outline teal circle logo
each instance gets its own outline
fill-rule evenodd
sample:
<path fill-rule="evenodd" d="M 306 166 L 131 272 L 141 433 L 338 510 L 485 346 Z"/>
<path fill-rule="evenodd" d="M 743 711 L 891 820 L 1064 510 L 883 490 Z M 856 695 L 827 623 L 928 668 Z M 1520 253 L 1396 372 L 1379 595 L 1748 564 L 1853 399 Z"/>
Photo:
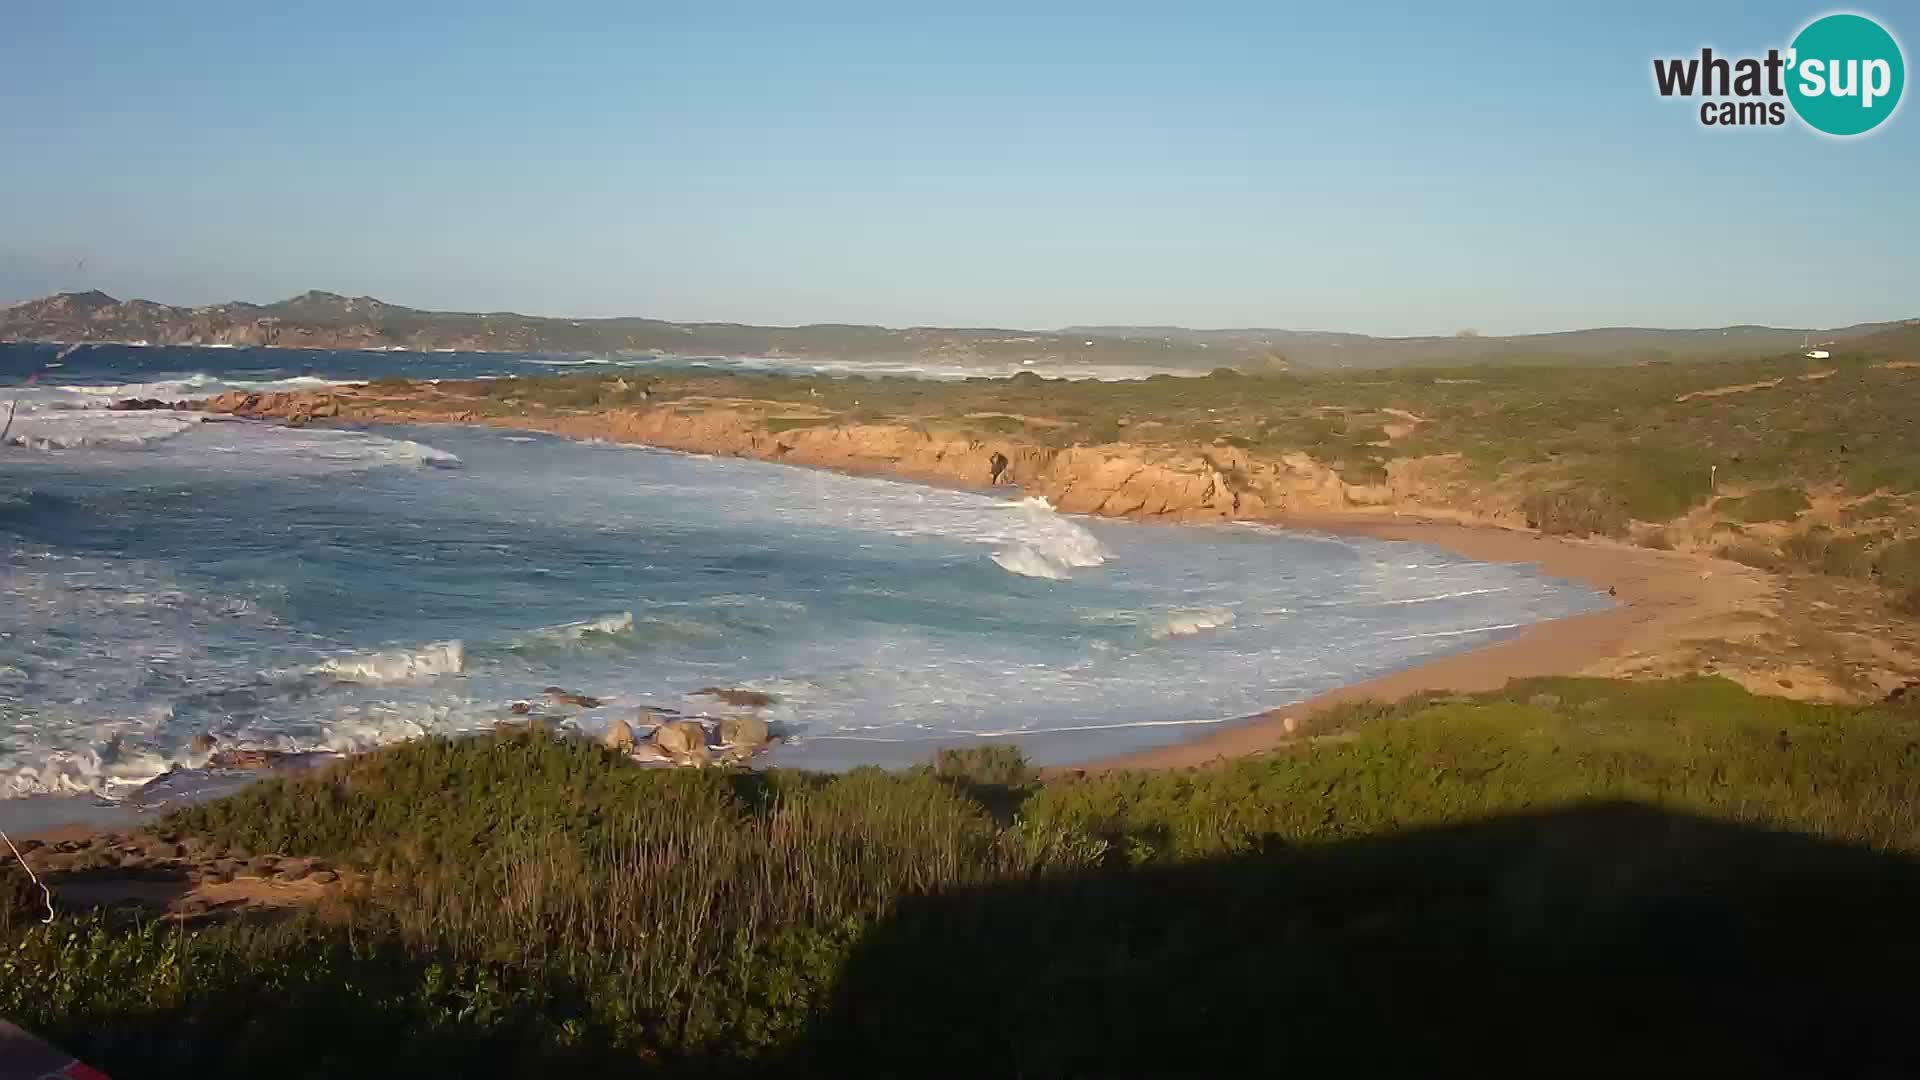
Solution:
<path fill-rule="evenodd" d="M 1898 43 L 1888 31 L 1871 19 L 1856 14 L 1844 13 L 1824 16 L 1807 25 L 1792 41 L 1789 63 L 1787 95 L 1797 115 L 1812 128 L 1829 135 L 1845 137 L 1864 134 L 1881 124 L 1896 111 L 1904 85 L 1904 58 Z"/>

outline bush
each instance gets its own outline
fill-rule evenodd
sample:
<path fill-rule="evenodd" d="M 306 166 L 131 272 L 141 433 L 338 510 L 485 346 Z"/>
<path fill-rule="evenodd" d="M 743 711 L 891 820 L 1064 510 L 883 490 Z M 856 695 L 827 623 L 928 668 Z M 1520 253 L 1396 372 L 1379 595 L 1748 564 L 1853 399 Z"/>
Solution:
<path fill-rule="evenodd" d="M 1829 541 L 1823 556 L 1820 568 L 1823 573 L 1835 576 L 1861 578 L 1871 576 L 1873 569 L 1873 561 L 1866 542 L 1858 537 L 1840 537 Z"/>
<path fill-rule="evenodd" d="M 987 745 L 963 749 L 948 748 L 937 751 L 933 765 L 934 775 L 951 780 L 964 780 L 976 784 L 1013 787 L 1031 784 L 1039 780 L 1039 774 L 1027 762 L 1025 756 L 1017 747 L 1005 745 Z"/>
<path fill-rule="evenodd" d="M 1880 550 L 1874 561 L 1874 573 L 1886 586 L 1902 590 L 1920 588 L 1920 540 L 1908 539 L 1889 544 Z"/>
<path fill-rule="evenodd" d="M 1893 609 L 1902 614 L 1914 617 L 1920 617 L 1920 588 L 1915 588 L 1895 597 L 1892 605 Z M 1916 696 L 1916 700 L 1920 700 L 1920 696 Z"/>
<path fill-rule="evenodd" d="M 1775 487 L 1740 497 L 1724 497 L 1715 502 L 1715 509 L 1732 520 L 1747 523 L 1786 521 L 1793 519 L 1810 506 L 1807 496 L 1799 488 Z"/>
<path fill-rule="evenodd" d="M 1862 578 L 1872 574 L 1872 559 L 1863 540 L 1857 537 L 1835 537 L 1822 530 L 1808 530 L 1789 537 L 1783 545 L 1782 554 L 1785 560 L 1803 569 L 1832 576 Z"/>
<path fill-rule="evenodd" d="M 858 1061 L 860 1072 L 1064 1075 L 1193 1071 L 1195 1047 L 1313 1049 L 1351 1062 L 1353 1035 L 1388 1014 L 1407 1018 L 1385 1043 L 1475 1073 L 1540 1069 L 1534 1049 L 1492 1056 L 1470 1018 L 1430 1015 L 1444 988 L 1478 1016 L 1499 1015 L 1497 1039 L 1538 1028 L 1546 1053 L 1586 1054 L 1608 1042 L 1567 1024 L 1614 1025 L 1615 973 L 1639 992 L 1672 992 L 1637 1024 L 1672 1017 L 1653 1042 L 1699 1031 L 1698 1002 L 1725 1005 L 1707 1041 L 1769 1063 L 1789 1043 L 1816 1065 L 1850 1051 L 1879 1027 L 1845 991 L 1904 1016 L 1913 999 L 1864 974 L 1911 968 L 1915 778 L 1920 765 L 1920 713 L 1756 698 L 1726 680 L 1536 679 L 1489 694 L 1356 703 L 1314 719 L 1341 738 L 1205 770 L 1098 774 L 1037 781 L 1017 751 L 988 745 L 940 755 L 931 768 L 841 774 L 640 771 L 594 745 L 529 734 L 409 743 L 174 815 L 167 826 L 252 849 L 323 853 L 367 869 L 368 890 L 326 916 L 194 927 L 71 916 L 0 939 L 0 1010 L 115 1073 L 243 1077 L 292 1063 L 298 1075 L 807 1072 Z M 974 795 L 1020 791 L 1009 817 Z M 1127 1022 L 1174 1000 L 1150 1025 Z"/>
<path fill-rule="evenodd" d="M 1636 541 L 1640 546 L 1654 550 L 1669 551 L 1674 550 L 1674 543 L 1668 530 L 1664 528 L 1656 528 L 1643 533 L 1637 537 Z"/>
<path fill-rule="evenodd" d="M 1618 537 L 1626 534 L 1630 518 L 1617 499 L 1607 493 L 1577 488 L 1568 488 L 1555 491 L 1530 494 L 1521 503 L 1529 526 L 1544 533 L 1575 536 L 1598 535 Z"/>
<path fill-rule="evenodd" d="M 1719 557 L 1771 572 L 1778 572 L 1785 568 L 1785 561 L 1779 553 L 1770 548 L 1758 544 L 1744 542 L 1722 546 L 1718 551 Z"/>

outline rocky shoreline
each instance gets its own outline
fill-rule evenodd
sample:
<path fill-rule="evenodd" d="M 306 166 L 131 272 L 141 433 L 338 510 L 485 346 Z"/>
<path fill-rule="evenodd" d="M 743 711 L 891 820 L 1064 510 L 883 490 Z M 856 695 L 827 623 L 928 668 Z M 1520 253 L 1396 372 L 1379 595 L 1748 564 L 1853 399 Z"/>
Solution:
<path fill-rule="evenodd" d="M 1781 618 L 1780 584 L 1772 575 L 1698 552 L 1654 550 L 1609 540 L 1546 537 L 1529 528 L 1517 494 L 1466 482 L 1456 454 L 1394 459 L 1380 484 L 1355 484 L 1305 453 L 1258 455 L 1230 445 L 1166 445 L 1125 442 L 1057 447 L 916 423 L 861 423 L 782 402 L 710 397 L 628 406 L 562 409 L 488 396 L 478 384 L 404 383 L 265 393 L 231 392 L 200 401 L 133 403 L 134 408 L 189 408 L 226 416 L 293 423 L 469 424 L 882 476 L 954 488 L 1015 491 L 1044 498 L 1060 511 L 1134 520 L 1191 523 L 1241 521 L 1433 543 L 1481 561 L 1527 563 L 1616 596 L 1616 610 L 1532 627 L 1517 639 L 1259 715 L 1191 742 L 1084 767 L 1180 767 L 1292 745 L 1311 737 L 1310 712 L 1356 695 L 1395 698 L 1421 690 L 1484 689 L 1521 674 L 1666 676 L 1706 671 L 1722 674 L 1757 692 L 1834 701 L 1865 699 L 1804 662 Z M 1873 681 L 1898 686 L 1900 673 L 1890 667 Z M 1408 414 L 1408 430 L 1424 422 Z"/>
<path fill-rule="evenodd" d="M 1300 451 L 1264 457 L 1233 446 L 1179 447 L 1127 442 L 1058 448 L 901 423 L 822 423 L 776 429 L 792 420 L 746 404 L 686 405 L 493 415 L 439 386 L 417 384 L 401 389 L 354 386 L 308 391 L 254 393 L 239 391 L 187 402 L 124 402 L 119 407 L 199 410 L 244 418 L 275 419 L 300 427 L 318 420 L 369 423 L 464 423 L 650 446 L 670 450 L 759 460 L 971 489 L 1013 489 L 1045 499 L 1059 511 L 1117 518 L 1181 522 L 1284 521 L 1301 514 L 1342 514 L 1386 520 L 1408 517 L 1524 529 L 1520 508 L 1503 500 L 1461 508 L 1456 455 L 1396 460 L 1381 484 L 1346 482 L 1337 470 Z"/>

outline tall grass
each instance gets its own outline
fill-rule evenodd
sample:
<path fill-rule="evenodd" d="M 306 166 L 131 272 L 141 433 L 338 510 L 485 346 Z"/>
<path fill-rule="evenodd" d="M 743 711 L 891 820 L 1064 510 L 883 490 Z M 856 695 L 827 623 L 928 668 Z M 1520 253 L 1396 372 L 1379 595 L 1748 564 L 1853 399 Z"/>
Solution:
<path fill-rule="evenodd" d="M 13 923 L 0 971 L 0 1010 L 130 1076 L 155 1053 L 187 1054 L 197 1075 L 240 1075 L 297 1047 L 333 1072 L 425 1062 L 430 1072 L 488 1067 L 533 1072 L 573 1064 L 732 1067 L 845 1051 L 854 1031 L 867 1052 L 911 1059 L 916 1036 L 866 1032 L 858 1016 L 895 1015 L 903 986 L 918 994 L 944 977 L 923 959 L 986 964 L 976 973 L 1015 995 L 995 1006 L 1072 1016 L 1073 1032 L 1014 1026 L 989 1039 L 1029 1072 L 1095 1051 L 1098 1033 L 1129 1018 L 1099 1016 L 1099 995 L 1070 1003 L 1086 971 L 1177 997 L 1212 985 L 1208 965 L 1161 970 L 1153 942 L 1262 942 L 1274 934 L 1257 898 L 1287 893 L 1309 909 L 1395 910 L 1406 927 L 1451 925 L 1459 896 L 1410 892 L 1402 878 L 1448 880 L 1465 873 L 1456 847 L 1380 840 L 1604 800 L 1905 857 L 1920 853 L 1920 710 L 1815 705 L 1753 696 L 1717 678 L 1648 684 L 1550 678 L 1471 698 L 1428 696 L 1394 706 L 1357 705 L 1315 719 L 1330 736 L 1299 751 L 1188 773 L 1121 773 L 1042 779 L 1004 747 L 946 755 L 930 768 L 837 775 L 639 770 L 594 745 L 532 733 L 410 743 L 174 814 L 164 825 L 235 849 L 321 854 L 360 870 L 358 893 L 286 924 L 195 930 L 68 915 L 49 928 Z M 1614 860 L 1640 858 L 1631 835 L 1582 864 L 1565 898 L 1515 904 L 1492 884 L 1495 914 L 1533 926 L 1602 886 L 1658 903 L 1680 902 L 1753 861 L 1695 862 L 1684 887 Z M 1530 875 L 1536 842 L 1498 827 L 1475 850 L 1472 875 Z M 1025 978 L 1069 980 L 1035 1000 L 1014 992 Z M 315 1029 L 367 1031 L 367 1043 L 317 1037 Z M 1374 866 L 1391 849 L 1393 875 L 1338 869 Z M 1088 923 L 1087 904 L 1122 904 Z M 1629 818 L 1622 827 L 1660 829 L 1656 819 Z M 1571 820 L 1565 844 L 1589 834 Z M 1204 931 L 1184 920 L 1207 910 Z"/>

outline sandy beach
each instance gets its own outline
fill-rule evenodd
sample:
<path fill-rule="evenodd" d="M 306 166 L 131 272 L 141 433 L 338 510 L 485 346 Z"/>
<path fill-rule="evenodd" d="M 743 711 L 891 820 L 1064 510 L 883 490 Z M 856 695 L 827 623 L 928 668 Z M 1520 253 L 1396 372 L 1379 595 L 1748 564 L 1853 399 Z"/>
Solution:
<path fill-rule="evenodd" d="M 1186 742 L 1086 763 L 1078 771 L 1187 768 L 1299 745 L 1311 740 L 1313 714 L 1333 705 L 1364 700 L 1393 701 L 1426 691 L 1472 693 L 1498 689 L 1513 679 L 1553 675 L 1622 675 L 1668 673 L 1677 658 L 1694 654 L 1696 643 L 1737 634 L 1756 609 L 1768 604 L 1775 588 L 1766 574 L 1739 564 L 1692 554 L 1658 551 L 1604 540 L 1574 540 L 1494 527 L 1349 515 L 1294 516 L 1277 523 L 1283 526 L 1431 544 L 1482 562 L 1531 564 L 1544 573 L 1613 592 L 1616 608 L 1532 625 L 1514 638 L 1322 693 L 1298 703 L 1276 708 Z"/>

